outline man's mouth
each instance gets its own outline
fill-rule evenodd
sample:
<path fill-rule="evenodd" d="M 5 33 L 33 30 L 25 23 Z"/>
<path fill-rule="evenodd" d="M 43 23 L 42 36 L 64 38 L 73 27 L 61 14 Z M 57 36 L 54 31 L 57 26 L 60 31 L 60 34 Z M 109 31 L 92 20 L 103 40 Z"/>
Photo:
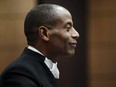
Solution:
<path fill-rule="evenodd" d="M 69 43 L 70 46 L 74 48 L 78 45 L 77 44 L 76 42 L 74 43 Z"/>

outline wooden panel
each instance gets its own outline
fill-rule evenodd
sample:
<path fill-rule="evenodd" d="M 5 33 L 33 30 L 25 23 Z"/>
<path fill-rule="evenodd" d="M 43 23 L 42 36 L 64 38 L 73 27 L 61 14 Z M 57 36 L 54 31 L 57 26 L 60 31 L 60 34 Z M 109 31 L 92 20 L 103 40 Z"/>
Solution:
<path fill-rule="evenodd" d="M 115 68 L 116 64 L 115 65 L 116 61 L 116 53 L 115 55 L 116 49 L 112 49 L 111 47 L 111 49 L 107 48 L 103 48 L 99 47 L 101 48 L 93 48 L 90 50 L 89 50 L 91 54 L 90 57 L 89 64 L 90 62 L 90 71 L 88 72 L 93 73 L 115 73 L 116 72 L 116 68 L 115 70 L 116 66 Z"/>
<path fill-rule="evenodd" d="M 25 16 L 30 9 L 31 8 L 34 6 L 35 6 L 35 1 L 37 0 L 7 0 L 9 1 L 4 0 L 0 0 L 0 74 L 3 70 L 8 64 L 16 59 L 22 51 L 26 45 L 26 39 L 24 35 L 24 27 L 23 29 L 24 20 Z"/>
<path fill-rule="evenodd" d="M 91 81 L 90 84 L 91 84 L 90 87 L 116 87 L 116 80 L 111 81 L 113 80 L 99 80 L 97 81 Z"/>
<path fill-rule="evenodd" d="M 0 0 L 0 14 L 2 14 L 7 13 L 5 14 L 9 13 L 7 14 L 11 13 L 10 14 L 17 13 L 21 14 L 19 13 L 25 13 L 31 9 L 29 8 L 31 8 L 36 4 L 35 1 L 37 0 L 9 0 L 11 1 L 4 0 Z"/>
<path fill-rule="evenodd" d="M 23 30 L 24 32 L 23 27 L 23 19 L 19 20 L 11 20 L 13 21 L 9 20 L 5 21 L 0 21 L 0 25 L 1 27 L 0 32 L 1 30 L 0 34 L 1 38 L 0 43 L 0 45 L 4 44 L 3 45 L 10 43 L 8 44 L 17 43 L 22 43 L 22 41 L 26 40 L 23 38 L 25 38 L 24 34 Z"/>
<path fill-rule="evenodd" d="M 102 12 L 107 11 L 108 11 L 111 10 L 109 11 L 116 10 L 116 0 L 89 0 L 89 10 L 94 11 L 104 11 Z M 107 15 L 107 14 L 106 13 L 106 15 Z"/>
<path fill-rule="evenodd" d="M 88 21 L 88 55 L 88 64 L 89 68 L 88 71 L 89 77 L 88 84 L 89 82 L 89 87 L 116 87 L 116 67 L 115 69 L 116 63 L 116 33 L 115 35 L 116 29 L 116 4 L 116 0 L 89 0 L 89 7 L 88 12 L 89 10 Z"/>
<path fill-rule="evenodd" d="M 113 41 L 114 43 L 114 40 L 116 44 L 116 40 L 115 35 L 116 35 L 114 31 L 116 31 L 115 27 L 116 23 L 116 17 L 104 17 L 106 18 L 102 17 L 93 17 L 89 20 L 91 20 L 90 23 L 89 29 L 90 29 L 89 33 L 91 33 L 89 35 L 90 39 L 89 40 L 93 42 L 97 42 L 95 41 L 100 42 L 108 42 L 106 41 L 112 42 Z"/>

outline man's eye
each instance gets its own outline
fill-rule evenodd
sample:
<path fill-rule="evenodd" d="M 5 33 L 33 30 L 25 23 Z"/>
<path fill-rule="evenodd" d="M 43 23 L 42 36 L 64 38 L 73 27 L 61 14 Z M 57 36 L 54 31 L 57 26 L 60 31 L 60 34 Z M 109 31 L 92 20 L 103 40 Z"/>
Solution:
<path fill-rule="evenodd" d="M 70 31 L 71 27 L 66 27 L 66 31 Z"/>
<path fill-rule="evenodd" d="M 66 31 L 68 31 L 69 32 L 72 27 L 71 24 L 67 24 L 65 27 Z"/>

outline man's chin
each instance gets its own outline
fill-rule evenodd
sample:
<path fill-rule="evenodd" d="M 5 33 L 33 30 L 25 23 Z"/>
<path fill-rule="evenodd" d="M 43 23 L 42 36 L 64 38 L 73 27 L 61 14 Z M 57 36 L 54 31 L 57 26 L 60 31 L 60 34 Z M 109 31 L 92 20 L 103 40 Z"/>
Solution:
<path fill-rule="evenodd" d="M 68 52 L 66 56 L 65 54 L 65 57 L 73 57 L 75 53 L 76 52 Z"/>
<path fill-rule="evenodd" d="M 75 53 L 75 50 L 71 50 L 66 52 L 65 52 L 61 54 L 60 53 L 60 57 L 58 54 L 58 57 L 65 58 L 69 57 L 67 58 L 72 57 L 73 57 Z"/>

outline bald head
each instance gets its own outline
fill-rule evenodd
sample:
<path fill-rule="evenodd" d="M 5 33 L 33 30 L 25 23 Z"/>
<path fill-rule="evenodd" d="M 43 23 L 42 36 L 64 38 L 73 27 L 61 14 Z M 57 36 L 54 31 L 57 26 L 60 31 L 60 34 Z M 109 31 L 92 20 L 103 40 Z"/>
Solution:
<path fill-rule="evenodd" d="M 61 14 L 64 10 L 68 12 L 68 10 L 61 6 L 53 4 L 42 4 L 30 10 L 25 19 L 24 27 L 24 31 L 27 38 L 27 41 L 29 45 L 33 45 L 35 44 L 38 37 L 37 38 L 38 34 L 37 31 L 40 26 L 45 26 L 51 28 L 55 27 L 56 26 L 59 14 Z"/>

